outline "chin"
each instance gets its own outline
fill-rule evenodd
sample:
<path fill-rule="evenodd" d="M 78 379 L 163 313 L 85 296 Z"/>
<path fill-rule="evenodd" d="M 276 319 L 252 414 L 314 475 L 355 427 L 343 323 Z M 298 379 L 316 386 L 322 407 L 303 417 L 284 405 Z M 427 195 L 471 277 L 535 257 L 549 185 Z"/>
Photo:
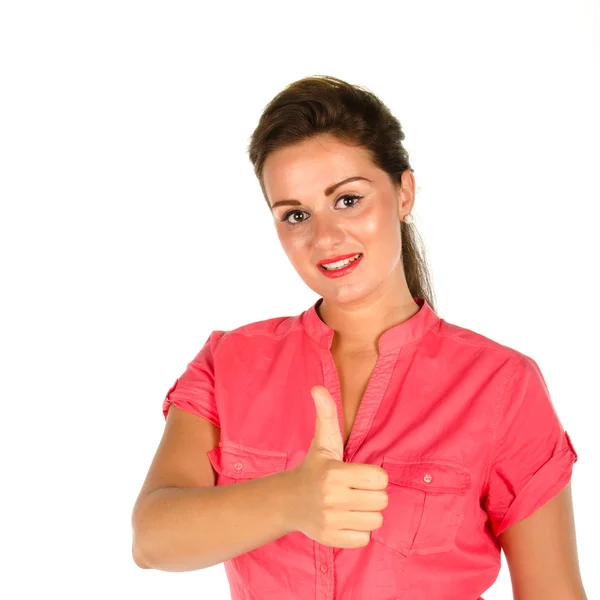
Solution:
<path fill-rule="evenodd" d="M 366 299 L 376 288 L 373 286 L 369 286 L 362 282 L 345 285 L 341 285 L 338 281 L 336 285 L 336 280 L 332 280 L 332 285 L 327 287 L 323 286 L 314 287 L 310 288 L 326 300 L 341 305 L 346 304 L 350 305 L 359 303 Z"/>

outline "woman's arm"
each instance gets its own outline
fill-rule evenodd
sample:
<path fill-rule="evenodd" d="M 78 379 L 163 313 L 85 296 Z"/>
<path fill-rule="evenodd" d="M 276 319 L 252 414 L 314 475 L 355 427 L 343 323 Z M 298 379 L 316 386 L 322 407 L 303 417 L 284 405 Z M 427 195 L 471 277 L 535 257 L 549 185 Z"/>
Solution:
<path fill-rule="evenodd" d="M 193 489 L 169 488 L 156 490 L 146 498 L 137 513 L 134 525 L 136 542 L 132 551 L 136 564 L 143 568 L 152 568 L 167 571 L 190 571 L 209 567 L 273 541 L 291 531 L 286 525 L 289 521 L 285 515 L 291 499 L 286 500 L 291 472 L 281 472 L 257 479 L 225 486 Z"/>
<path fill-rule="evenodd" d="M 497 537 L 505 554 L 510 573 L 514 600 L 587 600 L 579 569 L 571 491 L 570 482 L 554 497 L 528 517 L 513 524 Z"/>
<path fill-rule="evenodd" d="M 261 546 L 290 532 L 289 507 L 293 504 L 292 491 L 293 470 L 273 474 L 257 479 L 214 488 L 215 473 L 205 453 L 218 444 L 220 429 L 209 422 L 171 405 L 168 415 L 164 434 L 134 508 L 132 518 L 133 536 L 132 555 L 137 566 L 168 571 L 187 571 L 205 568 Z"/>

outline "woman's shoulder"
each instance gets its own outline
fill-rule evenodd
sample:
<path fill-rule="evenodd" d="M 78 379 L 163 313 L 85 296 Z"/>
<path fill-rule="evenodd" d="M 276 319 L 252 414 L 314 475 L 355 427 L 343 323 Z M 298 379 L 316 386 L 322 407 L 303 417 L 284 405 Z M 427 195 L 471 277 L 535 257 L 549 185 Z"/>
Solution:
<path fill-rule="evenodd" d="M 524 355 L 519 350 L 481 332 L 441 319 L 438 334 L 452 344 L 456 345 L 456 350 L 469 348 L 487 355 L 493 354 L 501 359 L 505 359 L 512 362 L 521 360 Z"/>
<path fill-rule="evenodd" d="M 301 324 L 300 315 L 293 316 L 279 316 L 245 323 L 236 327 L 226 330 L 216 330 L 210 335 L 217 335 L 220 344 L 231 342 L 239 344 L 244 342 L 253 345 L 258 344 L 262 341 L 272 340 L 279 341 L 284 339 L 291 334 L 301 329 Z"/>

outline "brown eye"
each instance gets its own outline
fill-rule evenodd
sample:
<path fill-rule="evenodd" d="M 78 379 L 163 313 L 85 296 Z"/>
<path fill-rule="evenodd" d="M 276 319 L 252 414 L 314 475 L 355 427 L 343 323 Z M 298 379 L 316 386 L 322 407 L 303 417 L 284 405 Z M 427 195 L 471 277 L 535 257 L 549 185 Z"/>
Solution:
<path fill-rule="evenodd" d="M 352 208 L 358 204 L 358 202 L 362 197 L 357 195 L 351 194 L 346 194 L 342 196 L 336 201 L 336 204 L 341 200 L 347 199 L 356 200 L 357 202 L 351 205 L 347 206 L 347 208 Z"/>
<path fill-rule="evenodd" d="M 303 211 L 297 210 L 294 210 L 287 212 L 281 220 L 281 221 L 286 222 L 290 225 L 296 225 L 300 223 L 289 221 L 289 216 L 293 215 L 297 213 L 303 213 Z"/>
<path fill-rule="evenodd" d="M 363 197 L 358 195 L 352 194 L 344 194 L 337 199 L 335 203 L 337 205 L 341 201 L 348 199 L 356 202 L 350 205 L 346 205 L 345 211 L 356 207 L 359 202 Z M 287 224 L 292 227 L 296 226 L 300 224 L 307 219 L 303 219 L 298 222 L 294 222 L 289 220 L 290 216 L 298 214 L 305 214 L 305 211 L 296 209 L 287 212 L 283 217 L 281 221 Z"/>

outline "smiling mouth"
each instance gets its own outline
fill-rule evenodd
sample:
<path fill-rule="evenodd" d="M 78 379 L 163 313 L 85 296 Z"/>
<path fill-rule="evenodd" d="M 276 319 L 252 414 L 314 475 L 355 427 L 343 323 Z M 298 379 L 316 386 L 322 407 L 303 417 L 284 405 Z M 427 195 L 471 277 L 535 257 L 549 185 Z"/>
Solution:
<path fill-rule="evenodd" d="M 335 263 L 329 263 L 329 265 L 319 265 L 320 268 L 326 271 L 334 271 L 343 269 L 362 257 L 362 253 L 357 253 L 355 256 Z"/>

